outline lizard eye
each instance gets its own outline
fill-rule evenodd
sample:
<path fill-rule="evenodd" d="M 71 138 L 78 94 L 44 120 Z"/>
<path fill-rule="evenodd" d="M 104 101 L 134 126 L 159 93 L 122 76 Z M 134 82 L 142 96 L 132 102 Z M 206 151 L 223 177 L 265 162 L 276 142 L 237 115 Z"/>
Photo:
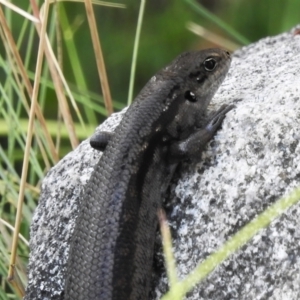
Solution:
<path fill-rule="evenodd" d="M 216 59 L 211 58 L 207 58 L 204 62 L 203 64 L 206 71 L 213 71 L 215 68 L 217 64 L 218 63 L 214 60 Z"/>
<path fill-rule="evenodd" d="M 195 102 L 197 101 L 196 97 L 194 93 L 190 91 L 186 91 L 184 96 L 186 100 L 190 101 L 191 102 Z"/>

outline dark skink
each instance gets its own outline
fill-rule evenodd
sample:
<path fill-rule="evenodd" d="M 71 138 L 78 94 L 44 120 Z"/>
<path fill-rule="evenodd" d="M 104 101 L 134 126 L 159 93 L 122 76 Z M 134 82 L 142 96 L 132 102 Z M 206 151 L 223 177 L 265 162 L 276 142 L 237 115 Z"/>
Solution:
<path fill-rule="evenodd" d="M 92 146 L 105 152 L 96 165 L 82 196 L 80 211 L 76 223 L 70 247 L 69 258 L 66 271 L 65 300 L 75 300 L 148 299 L 152 268 L 154 243 L 157 226 L 157 211 L 162 205 L 162 201 L 177 164 L 185 159 L 200 160 L 201 151 L 213 137 L 220 126 L 226 114 L 233 107 L 224 105 L 216 112 L 207 117 L 206 112 L 208 104 L 225 77 L 229 68 L 231 60 L 229 52 L 219 49 L 209 49 L 201 51 L 183 53 L 169 65 L 152 77 L 126 112 L 120 124 L 112 135 L 106 132 L 95 135 L 92 141 Z"/>

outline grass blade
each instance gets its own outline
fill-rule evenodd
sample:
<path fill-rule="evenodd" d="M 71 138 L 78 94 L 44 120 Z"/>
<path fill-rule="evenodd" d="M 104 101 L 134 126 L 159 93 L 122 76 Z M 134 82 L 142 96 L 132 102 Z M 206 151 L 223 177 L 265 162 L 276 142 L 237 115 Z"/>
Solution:
<path fill-rule="evenodd" d="M 113 111 L 112 101 L 108 82 L 106 70 L 103 55 L 96 23 L 93 7 L 91 1 L 92 0 L 85 0 L 85 7 L 90 29 L 92 41 L 94 49 L 97 67 L 101 85 L 105 106 L 107 110 L 108 115 L 110 115 Z"/>
<path fill-rule="evenodd" d="M 22 171 L 18 201 L 17 211 L 15 225 L 15 231 L 13 236 L 13 240 L 8 278 L 10 282 L 21 296 L 25 296 L 24 288 L 20 284 L 19 277 L 15 271 L 17 248 L 19 236 L 20 227 L 22 215 L 22 209 L 25 192 L 26 181 L 27 177 L 30 151 L 33 133 L 33 127 L 38 94 L 39 88 L 39 80 L 42 68 L 42 64 L 44 55 L 44 49 L 46 42 L 46 32 L 48 15 L 49 5 L 48 1 L 46 0 L 44 8 L 44 19 L 42 23 L 40 39 L 39 48 L 36 67 L 35 76 L 35 80 L 33 90 L 29 119 L 24 157 Z"/>
<path fill-rule="evenodd" d="M 300 200 L 300 188 L 297 188 L 289 195 L 280 199 L 260 214 L 253 220 L 243 227 L 218 250 L 214 253 L 210 255 L 191 272 L 184 280 L 173 286 L 170 290 L 161 300 L 173 300 L 180 299 L 198 283 L 205 278 L 218 266 L 225 260 L 228 258 L 257 234 L 261 230 L 269 225 L 274 219 L 279 217 L 288 209 Z"/>
<path fill-rule="evenodd" d="M 133 95 L 134 83 L 135 77 L 136 65 L 138 50 L 139 43 L 141 30 L 143 19 L 146 1 L 147 0 L 141 0 L 140 8 L 139 13 L 137 26 L 135 39 L 134 43 L 134 47 L 132 60 L 130 76 L 129 91 L 127 105 L 130 105 L 132 102 Z"/>
<path fill-rule="evenodd" d="M 243 36 L 230 26 L 220 19 L 215 15 L 211 13 L 203 6 L 194 0 L 185 0 L 186 4 L 187 3 L 197 12 L 203 17 L 209 20 L 217 25 L 221 28 L 240 43 L 243 45 L 247 45 L 251 42 Z"/>

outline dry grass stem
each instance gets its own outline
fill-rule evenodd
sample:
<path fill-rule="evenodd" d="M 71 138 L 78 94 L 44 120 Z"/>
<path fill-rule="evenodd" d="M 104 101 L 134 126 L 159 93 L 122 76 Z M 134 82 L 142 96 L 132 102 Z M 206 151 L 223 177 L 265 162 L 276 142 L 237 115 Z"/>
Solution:
<path fill-rule="evenodd" d="M 10 224 L 1 218 L 0 217 L 0 222 L 8 228 L 13 232 L 15 232 L 15 228 Z M 19 233 L 19 235 L 18 233 L 19 237 L 23 242 L 26 246 L 29 246 L 29 243 L 23 235 Z M 0 228 L 1 230 L 1 226 Z"/>
<path fill-rule="evenodd" d="M 5 0 L 0 0 L 0 4 L 1 3 L 12 10 L 23 16 L 29 20 L 36 23 L 40 23 L 39 19 L 31 15 L 27 12 L 21 9 L 10 2 Z"/>
<path fill-rule="evenodd" d="M 36 68 L 35 73 L 35 77 L 29 119 L 26 142 L 25 150 L 22 169 L 22 173 L 21 177 L 19 194 L 18 198 L 17 211 L 15 225 L 15 231 L 13 236 L 13 240 L 11 254 L 10 265 L 9 270 L 8 279 L 13 286 L 20 295 L 25 294 L 24 288 L 21 281 L 20 281 L 16 271 L 16 261 L 17 247 L 20 227 L 22 216 L 22 210 L 25 191 L 27 177 L 30 152 L 32 140 L 33 132 L 34 119 L 39 88 L 43 59 L 44 55 L 45 37 L 46 30 L 47 26 L 47 22 L 49 6 L 48 0 L 46 0 L 45 5 L 45 15 L 44 19 L 42 23 L 40 39 Z"/>
<path fill-rule="evenodd" d="M 167 274 L 168 275 L 169 283 L 170 287 L 174 286 L 178 281 L 176 269 L 176 264 L 172 249 L 172 239 L 170 229 L 168 225 L 166 216 L 164 210 L 160 209 L 158 212 L 158 215 L 163 244 L 163 249 L 165 258 Z"/>
<path fill-rule="evenodd" d="M 66 92 L 70 99 L 72 106 L 76 113 L 82 126 L 85 127 L 82 116 L 74 98 L 67 82 L 58 61 L 57 60 L 53 50 L 50 42 L 48 36 L 46 36 L 46 46 L 47 44 L 46 51 L 46 55 L 48 52 L 48 55 L 51 59 L 51 63 L 53 63 L 57 73 L 60 80 L 58 84 L 60 85 L 60 92 L 62 92 L 63 93 L 63 97 L 58 97 L 60 104 L 62 108 L 62 111 L 61 111 L 65 121 L 65 123 L 67 119 L 66 127 L 69 123 L 69 130 L 72 130 L 72 134 L 71 138 L 72 136 L 75 142 L 76 139 L 76 143 L 72 144 L 73 148 L 77 146 L 78 144 L 78 140 L 76 136 L 75 129 L 71 114 L 70 112 L 68 103 L 64 95 L 63 86 L 64 87 Z"/>
<path fill-rule="evenodd" d="M 45 53 L 50 72 L 53 82 L 55 90 L 59 103 L 60 109 L 62 113 L 65 125 L 67 129 L 72 147 L 73 149 L 77 147 L 78 143 L 78 139 L 76 135 L 74 123 L 70 112 L 68 103 L 64 93 L 62 82 L 62 78 L 64 79 L 61 71 L 54 54 L 47 36 L 45 36 L 46 42 Z M 35 16 L 38 17 L 40 16 L 39 11 L 37 4 L 35 0 L 30 0 L 31 5 Z M 41 31 L 41 26 L 35 23 L 39 36 Z M 59 73 L 61 76 L 58 75 L 58 71 Z"/>
<path fill-rule="evenodd" d="M 98 5 L 111 7 L 118 8 L 126 8 L 126 5 L 118 3 L 107 2 L 105 1 L 91 0 L 92 4 Z M 50 3 L 61 2 L 67 2 L 65 1 L 74 2 L 82 3 L 86 0 L 50 0 Z"/>
<path fill-rule="evenodd" d="M 46 57 L 48 52 L 50 56 L 50 62 L 53 63 L 60 79 L 60 82 L 56 82 L 59 86 L 60 92 L 63 91 L 63 97 L 58 97 L 61 111 L 63 117 L 65 122 L 65 124 L 71 137 L 71 143 L 74 149 L 78 144 L 78 140 L 76 134 L 72 116 L 70 112 L 68 103 L 65 98 L 62 86 L 64 87 L 66 92 L 70 99 L 72 106 L 74 109 L 82 126 L 85 127 L 82 116 L 74 98 L 60 66 L 60 64 L 57 59 L 52 48 L 50 41 L 46 34 L 46 45 L 47 43 L 46 52 Z M 43 13 L 44 5 L 42 5 L 40 14 L 42 19 Z"/>
<path fill-rule="evenodd" d="M 104 101 L 105 105 L 108 115 L 110 115 L 113 111 L 112 101 L 108 82 L 106 70 L 102 51 L 98 33 L 97 28 L 95 17 L 91 0 L 85 0 L 85 6 L 88 20 L 90 29 L 93 46 L 95 54 L 96 62 L 98 70 Z"/>
<path fill-rule="evenodd" d="M 20 279 L 17 269 L 15 265 L 11 265 L 10 268 L 13 271 L 11 271 L 14 277 L 12 282 L 10 276 L 8 279 L 13 286 L 17 294 L 20 298 L 23 298 L 25 295 L 25 289 L 23 285 L 21 280 Z"/>
<path fill-rule="evenodd" d="M 13 37 L 6 21 L 5 16 L 1 7 L 0 8 L 0 23 L 2 27 L 4 32 L 11 52 L 13 57 L 19 73 L 22 79 L 22 84 L 20 84 L 19 78 L 16 74 L 15 77 L 16 81 L 18 82 L 20 87 L 20 91 L 23 91 L 23 84 L 27 91 L 27 93 L 30 98 L 32 97 L 33 89 L 26 70 L 20 55 Z M 48 147 L 53 158 L 56 163 L 59 159 L 58 153 L 56 150 L 50 134 L 47 128 L 45 119 L 38 103 L 37 102 L 36 109 L 36 116 L 40 123 L 40 127 L 44 134 Z M 29 107 L 26 101 L 24 101 L 24 105 L 29 114 Z M 36 139 L 39 145 L 40 149 L 43 149 L 39 138 Z M 10 59 L 11 56 L 9 51 L 7 51 Z M 47 158 L 45 161 L 47 162 Z M 14 66 L 14 64 L 11 65 Z"/>
<path fill-rule="evenodd" d="M 4 46 L 7 54 L 7 57 L 10 63 L 11 68 L 21 97 L 20 98 L 28 115 L 29 115 L 30 109 L 30 108 L 23 90 L 24 86 L 23 82 L 21 82 L 18 75 L 19 73 L 17 69 L 18 66 L 14 63 L 14 57 L 11 52 L 8 48 L 8 44 L 4 42 Z M 44 146 L 41 140 L 41 138 L 39 134 L 35 135 L 37 144 L 44 161 L 45 165 L 47 169 L 50 169 L 50 163 Z M 40 110 L 38 109 L 36 110 L 37 116 L 38 114 L 37 112 L 38 110 L 41 117 L 41 120 L 43 120 L 44 126 L 39 126 L 42 124 L 38 124 L 35 120 L 34 126 L 35 130 L 42 127 L 48 135 L 53 146 L 53 143 L 50 135 L 47 129 L 46 124 L 46 123 Z M 3 41 L 7 41 L 7 39 L 5 39 L 4 34 L 1 27 L 0 34 L 1 38 Z M 56 151 L 53 152 L 56 154 L 58 161 L 58 155 Z"/>
<path fill-rule="evenodd" d="M 188 30 L 189 30 L 195 34 L 215 44 L 227 49 L 231 51 L 235 51 L 237 49 L 241 47 L 241 46 L 212 32 L 197 24 L 192 22 L 188 22 L 186 26 Z"/>
<path fill-rule="evenodd" d="M 59 19 L 60 21 L 59 7 L 56 2 L 55 5 L 55 19 L 56 19 L 55 23 L 55 27 L 56 47 L 57 58 L 58 64 L 60 67 L 60 69 L 62 69 L 63 63 L 63 59 L 62 38 L 62 34 Z M 62 114 L 60 110 L 58 108 L 57 115 L 57 122 L 56 143 L 56 148 L 58 152 L 60 148 L 61 136 L 63 122 L 62 118 Z"/>

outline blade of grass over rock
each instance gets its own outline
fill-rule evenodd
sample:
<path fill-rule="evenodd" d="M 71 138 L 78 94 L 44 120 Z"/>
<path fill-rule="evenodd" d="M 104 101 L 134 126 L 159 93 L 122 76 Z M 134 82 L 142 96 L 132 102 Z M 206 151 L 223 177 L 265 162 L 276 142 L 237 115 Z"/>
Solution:
<path fill-rule="evenodd" d="M 176 264 L 174 256 L 172 250 L 172 241 L 170 229 L 168 225 L 165 212 L 161 209 L 158 212 L 158 216 L 163 243 L 163 248 L 166 264 L 166 268 L 168 277 L 170 284 L 171 287 L 177 284 L 178 280 L 176 269 Z"/>
<path fill-rule="evenodd" d="M 210 12 L 202 5 L 194 0 L 185 0 L 185 2 L 189 4 L 192 8 L 204 18 L 209 20 L 217 25 L 221 28 L 229 35 L 235 39 L 237 41 L 243 45 L 247 45 L 251 42 L 243 36 L 230 26 L 226 23 Z"/>
<path fill-rule="evenodd" d="M 273 220 L 281 216 L 284 212 L 295 204 L 300 201 L 300 188 L 297 188 L 288 195 L 280 199 L 260 214 L 253 220 L 243 227 L 218 250 L 214 253 L 210 255 L 201 263 L 183 280 L 177 284 L 171 287 L 169 292 L 161 300 L 171 300 L 182 299 L 186 293 L 192 289 L 195 285 L 199 283 L 205 278 L 217 267 L 228 258 L 237 251 L 251 239 L 261 230 L 268 226 Z"/>
<path fill-rule="evenodd" d="M 129 105 L 132 103 L 134 84 L 135 78 L 136 64 L 138 51 L 140 36 L 143 19 L 146 1 L 147 0 L 141 0 L 140 8 L 139 12 L 135 38 L 134 45 L 132 61 L 131 68 L 130 76 L 129 89 L 127 105 Z"/>

